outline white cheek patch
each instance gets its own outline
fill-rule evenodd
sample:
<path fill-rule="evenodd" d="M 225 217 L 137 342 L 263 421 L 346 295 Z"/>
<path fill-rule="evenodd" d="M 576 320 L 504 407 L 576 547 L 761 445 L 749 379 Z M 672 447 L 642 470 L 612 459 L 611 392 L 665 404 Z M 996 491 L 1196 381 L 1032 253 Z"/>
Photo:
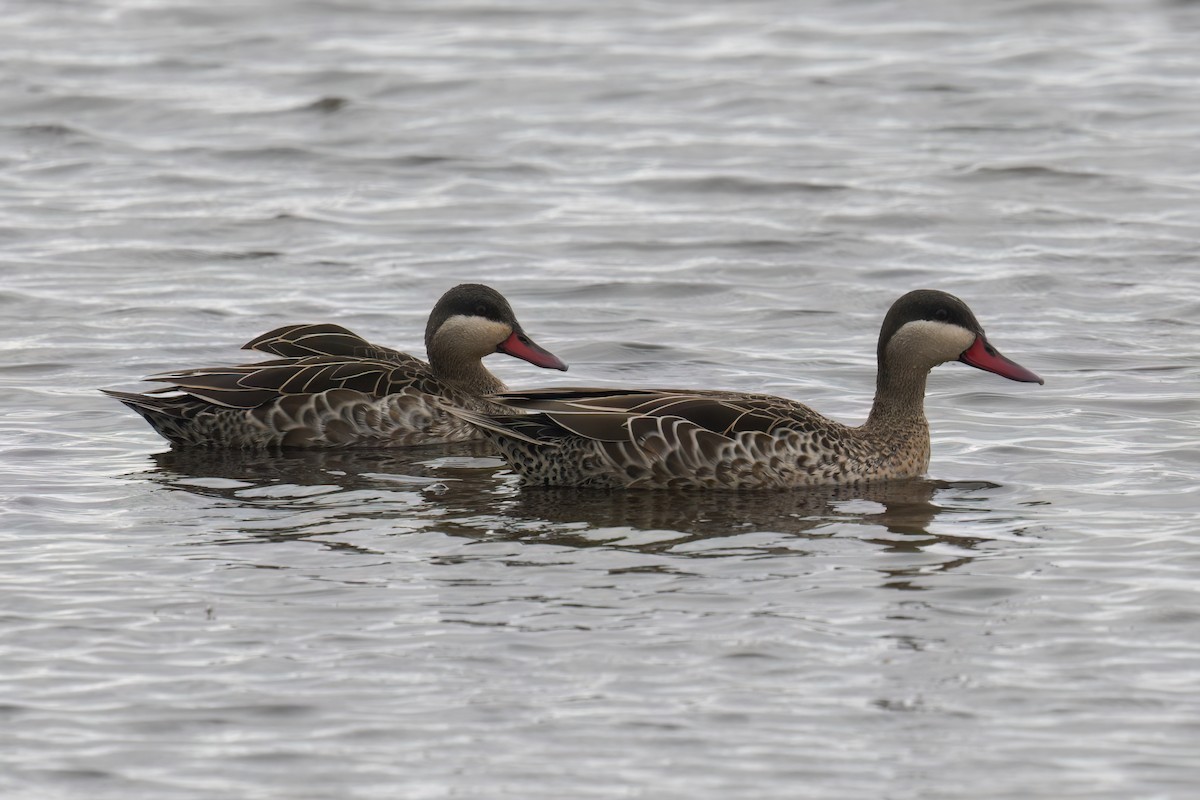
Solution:
<path fill-rule="evenodd" d="M 926 320 L 918 320 L 906 323 L 897 330 L 887 344 L 888 362 L 894 366 L 905 362 L 928 368 L 956 359 L 973 344 L 977 335 L 956 324 Z"/>
<path fill-rule="evenodd" d="M 507 325 L 480 316 L 454 315 L 445 320 L 434 335 L 437 342 L 455 342 L 455 348 L 481 357 L 492 352 L 512 334 L 512 329 Z"/>

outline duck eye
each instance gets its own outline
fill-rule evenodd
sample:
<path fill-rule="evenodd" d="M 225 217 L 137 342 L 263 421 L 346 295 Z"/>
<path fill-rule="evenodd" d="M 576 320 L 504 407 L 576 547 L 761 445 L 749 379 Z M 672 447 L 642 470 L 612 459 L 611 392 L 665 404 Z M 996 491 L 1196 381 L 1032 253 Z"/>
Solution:
<path fill-rule="evenodd" d="M 474 312 L 476 316 L 484 317 L 488 316 L 486 307 L 482 304 L 475 307 Z"/>
<path fill-rule="evenodd" d="M 935 320 L 940 321 L 944 321 L 948 319 L 949 315 L 948 311 L 944 308 L 940 308 L 936 310 L 934 316 Z"/>

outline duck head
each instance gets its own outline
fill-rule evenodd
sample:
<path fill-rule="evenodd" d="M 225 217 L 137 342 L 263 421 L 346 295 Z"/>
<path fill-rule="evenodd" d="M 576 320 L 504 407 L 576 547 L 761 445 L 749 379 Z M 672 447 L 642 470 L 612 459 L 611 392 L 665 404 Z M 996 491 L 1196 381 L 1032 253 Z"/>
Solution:
<path fill-rule="evenodd" d="M 428 320 L 425 337 L 426 348 L 431 361 L 476 361 L 494 352 L 504 353 L 541 367 L 566 371 L 568 367 L 562 360 L 538 345 L 524 332 L 507 300 L 496 290 L 482 284 L 462 284 L 446 292 L 435 306 Z"/>
<path fill-rule="evenodd" d="M 883 322 L 878 347 L 878 361 L 881 381 L 893 370 L 913 370 L 925 373 L 939 364 L 957 360 L 979 369 L 995 373 L 1014 381 L 1044 383 L 1039 376 L 1004 356 L 989 343 L 982 327 L 966 304 L 957 297 L 941 291 L 924 289 L 912 291 L 899 298 L 891 307 Z"/>

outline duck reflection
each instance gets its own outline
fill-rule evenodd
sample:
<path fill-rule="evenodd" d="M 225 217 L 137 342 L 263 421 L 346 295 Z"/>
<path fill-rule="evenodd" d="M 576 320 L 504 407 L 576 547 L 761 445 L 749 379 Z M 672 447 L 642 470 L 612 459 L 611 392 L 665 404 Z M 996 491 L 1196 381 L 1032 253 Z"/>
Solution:
<path fill-rule="evenodd" d="M 292 450 L 281 452 L 264 452 L 209 449 L 174 449 L 150 456 L 155 464 L 146 476 L 162 485 L 202 495 L 223 498 L 231 501 L 246 500 L 246 484 L 258 487 L 290 485 L 296 487 L 328 486 L 334 489 L 355 490 L 390 484 L 395 486 L 422 487 L 455 477 L 454 473 L 467 466 L 476 467 L 469 472 L 478 473 L 478 465 L 499 466 L 502 462 L 497 458 L 485 458 L 495 452 L 487 443 L 462 443 L 432 447 L 417 447 L 389 450 Z M 270 498 L 256 497 L 256 501 L 270 503 Z M 278 498 L 286 504 L 288 497 Z"/>
<path fill-rule="evenodd" d="M 284 454 L 248 454 L 225 451 L 175 450 L 156 455 L 147 477 L 164 486 L 216 501 L 213 511 L 221 530 L 233 528 L 239 541 L 320 537 L 323 544 L 335 547 L 338 533 L 369 529 L 393 532 L 422 529 L 478 540 L 519 540 L 573 547 L 607 546 L 639 551 L 709 556 L 722 552 L 711 548 L 679 549 L 682 544 L 750 533 L 774 533 L 817 539 L 844 535 L 851 524 L 863 539 L 895 553 L 920 553 L 938 542 L 953 541 L 955 555 L 937 568 L 950 570 L 971 560 L 968 552 L 984 540 L 929 533 L 930 524 L 940 515 L 980 511 L 965 497 L 997 486 L 982 482 L 943 482 L 919 479 L 808 491 L 723 493 L 676 491 L 610 491 L 519 486 L 486 444 L 467 443 L 454 446 L 386 451 L 300 451 Z M 901 568 L 885 574 L 885 586 L 915 589 L 913 569 Z"/>
<path fill-rule="evenodd" d="M 464 443 L 456 445 L 397 450 L 252 452 L 197 449 L 170 450 L 151 456 L 153 464 L 140 475 L 167 489 L 184 492 L 206 501 L 196 520 L 208 540 L 221 544 L 243 544 L 259 541 L 312 540 L 330 548 L 370 552 L 375 550 L 345 542 L 345 534 L 366 530 L 425 527 L 444 512 L 433 501 L 461 471 L 478 474 L 480 462 L 498 468 L 499 459 L 480 460 L 492 451 L 484 443 Z"/>
<path fill-rule="evenodd" d="M 921 480 L 900 482 L 874 487 L 833 487 L 823 490 L 776 492 L 605 491 L 525 487 L 505 504 L 506 515 L 529 520 L 544 520 L 551 523 L 632 531 L 676 531 L 691 539 L 755 532 L 775 532 L 819 537 L 834 535 L 830 523 L 851 519 L 863 524 L 879 525 L 894 533 L 922 533 L 941 508 L 932 502 L 938 484 Z"/>
<path fill-rule="evenodd" d="M 905 590 L 923 589 L 919 576 L 954 569 L 972 561 L 971 552 L 985 539 L 930 533 L 929 527 L 937 516 L 979 512 L 966 498 L 997 485 L 984 482 L 949 482 L 917 479 L 856 487 L 838 487 L 800 492 L 719 493 L 632 491 L 599 492 L 592 490 L 525 488 L 503 502 L 502 514 L 510 521 L 523 520 L 524 535 L 541 530 L 540 540 L 571 546 L 604 545 L 701 557 L 716 557 L 728 552 L 720 548 L 680 549 L 683 544 L 753 533 L 782 534 L 813 540 L 846 535 L 848 530 L 859 531 L 858 538 L 895 554 L 924 554 L 919 564 L 904 558 L 904 565 L 882 570 L 883 587 Z M 804 551 L 791 541 L 786 546 L 750 545 L 766 554 L 775 549 L 793 554 Z M 930 562 L 928 548 L 949 543 L 953 556 L 937 556 Z M 639 543 L 639 534 L 662 532 L 648 543 Z"/>

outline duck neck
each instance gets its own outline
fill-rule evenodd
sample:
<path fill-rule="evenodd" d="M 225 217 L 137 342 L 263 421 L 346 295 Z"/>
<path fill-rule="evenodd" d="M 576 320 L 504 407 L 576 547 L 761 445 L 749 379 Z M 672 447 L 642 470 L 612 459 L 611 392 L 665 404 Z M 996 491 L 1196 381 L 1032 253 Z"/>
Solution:
<path fill-rule="evenodd" d="M 454 342 L 445 337 L 434 336 L 427 344 L 427 349 L 430 366 L 436 377 L 460 390 L 476 396 L 505 390 L 505 385 L 483 365 L 482 361 L 479 357 L 465 356 L 461 349 L 454 346 Z"/>
<path fill-rule="evenodd" d="M 460 390 L 476 396 L 505 390 L 504 384 L 484 366 L 481 359 L 472 357 L 464 357 L 462 353 L 435 338 L 428 348 L 429 363 L 435 375 L 441 380 Z"/>
<path fill-rule="evenodd" d="M 924 401 L 928 372 L 924 370 L 892 370 L 881 363 L 877 378 L 877 387 L 873 405 L 864 428 L 868 432 L 891 439 L 915 436 L 927 443 L 928 439 L 928 426 L 924 412 Z"/>

